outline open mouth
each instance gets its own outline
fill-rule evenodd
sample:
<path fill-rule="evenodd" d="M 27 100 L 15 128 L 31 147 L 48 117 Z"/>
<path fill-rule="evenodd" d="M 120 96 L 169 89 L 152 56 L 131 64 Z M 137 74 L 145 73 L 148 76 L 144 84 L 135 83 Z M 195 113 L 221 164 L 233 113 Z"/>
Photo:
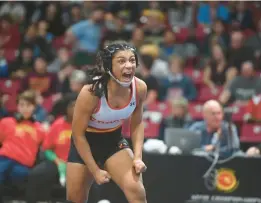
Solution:
<path fill-rule="evenodd" d="M 123 75 L 122 75 L 124 79 L 125 80 L 130 81 L 132 78 L 132 74 L 130 73 L 123 73 Z"/>

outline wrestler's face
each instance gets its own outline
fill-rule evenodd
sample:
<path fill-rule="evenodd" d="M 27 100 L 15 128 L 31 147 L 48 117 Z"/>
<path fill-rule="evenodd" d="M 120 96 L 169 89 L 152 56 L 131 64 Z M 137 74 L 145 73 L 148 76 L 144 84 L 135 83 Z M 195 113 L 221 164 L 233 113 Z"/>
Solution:
<path fill-rule="evenodd" d="M 130 50 L 125 50 L 121 51 L 118 51 L 118 52 L 114 54 L 112 61 L 112 70 L 113 74 L 116 78 L 122 82 L 130 82 L 133 78 L 135 73 L 136 65 L 136 61 L 134 53 Z"/>

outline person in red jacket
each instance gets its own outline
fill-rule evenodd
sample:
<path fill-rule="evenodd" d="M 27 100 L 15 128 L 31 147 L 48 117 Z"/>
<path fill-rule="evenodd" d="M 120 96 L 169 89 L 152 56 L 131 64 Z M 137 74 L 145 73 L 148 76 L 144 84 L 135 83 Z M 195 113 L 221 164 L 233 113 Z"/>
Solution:
<path fill-rule="evenodd" d="M 5 182 L 10 183 L 14 181 L 23 181 L 28 177 L 29 171 L 33 166 L 36 160 L 37 155 L 41 144 L 45 137 L 45 133 L 41 127 L 40 123 L 36 122 L 33 116 L 34 111 L 36 106 L 36 96 L 34 92 L 30 91 L 25 91 L 18 97 L 17 112 L 14 117 L 9 117 L 5 118 L 0 121 L 0 141 L 1 145 L 0 152 L 0 203 L 3 193 L 3 187 Z"/>
<path fill-rule="evenodd" d="M 47 160 L 44 161 L 35 166 L 31 171 L 28 178 L 27 195 L 26 199 L 28 203 L 36 203 L 38 199 L 44 198 L 49 199 L 51 194 L 52 186 L 60 181 L 61 186 L 65 186 L 66 164 L 71 142 L 71 125 L 73 114 L 74 105 L 77 97 L 77 94 L 72 93 L 67 95 L 63 98 L 66 108 L 63 112 L 65 112 L 65 115 L 56 119 L 51 126 L 50 130 L 45 139 L 42 145 L 42 150 L 44 153 Z"/>

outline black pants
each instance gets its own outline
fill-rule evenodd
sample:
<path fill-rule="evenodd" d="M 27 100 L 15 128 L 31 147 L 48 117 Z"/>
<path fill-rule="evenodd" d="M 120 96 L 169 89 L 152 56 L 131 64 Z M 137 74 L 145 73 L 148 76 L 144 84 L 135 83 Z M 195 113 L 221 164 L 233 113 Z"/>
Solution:
<path fill-rule="evenodd" d="M 121 128 L 111 132 L 98 133 L 94 132 L 85 132 L 85 136 L 90 146 L 91 151 L 94 159 L 99 166 L 99 167 L 103 168 L 106 161 L 109 157 L 121 150 L 126 148 L 130 148 L 129 144 L 126 139 L 123 138 L 121 132 Z M 71 139 L 71 144 L 69 153 L 68 158 L 68 162 L 83 164 L 84 165 L 85 164 L 83 160 L 78 152 L 74 143 L 73 139 Z"/>
<path fill-rule="evenodd" d="M 27 185 L 26 194 L 26 199 L 28 203 L 34 203 L 38 201 L 50 200 L 51 198 L 51 193 L 54 185 L 59 183 L 58 182 L 59 178 L 57 165 L 53 162 L 49 161 L 44 161 L 32 168 L 29 174 Z"/>

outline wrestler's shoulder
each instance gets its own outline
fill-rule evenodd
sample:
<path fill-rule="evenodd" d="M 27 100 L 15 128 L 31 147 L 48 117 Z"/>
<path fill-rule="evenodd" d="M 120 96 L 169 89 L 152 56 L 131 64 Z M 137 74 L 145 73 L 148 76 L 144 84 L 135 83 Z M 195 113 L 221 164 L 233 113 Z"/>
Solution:
<path fill-rule="evenodd" d="M 147 92 L 147 87 L 146 83 L 142 80 L 136 77 L 135 78 L 137 87 L 136 88 L 139 96 L 142 97 L 146 96 Z"/>

